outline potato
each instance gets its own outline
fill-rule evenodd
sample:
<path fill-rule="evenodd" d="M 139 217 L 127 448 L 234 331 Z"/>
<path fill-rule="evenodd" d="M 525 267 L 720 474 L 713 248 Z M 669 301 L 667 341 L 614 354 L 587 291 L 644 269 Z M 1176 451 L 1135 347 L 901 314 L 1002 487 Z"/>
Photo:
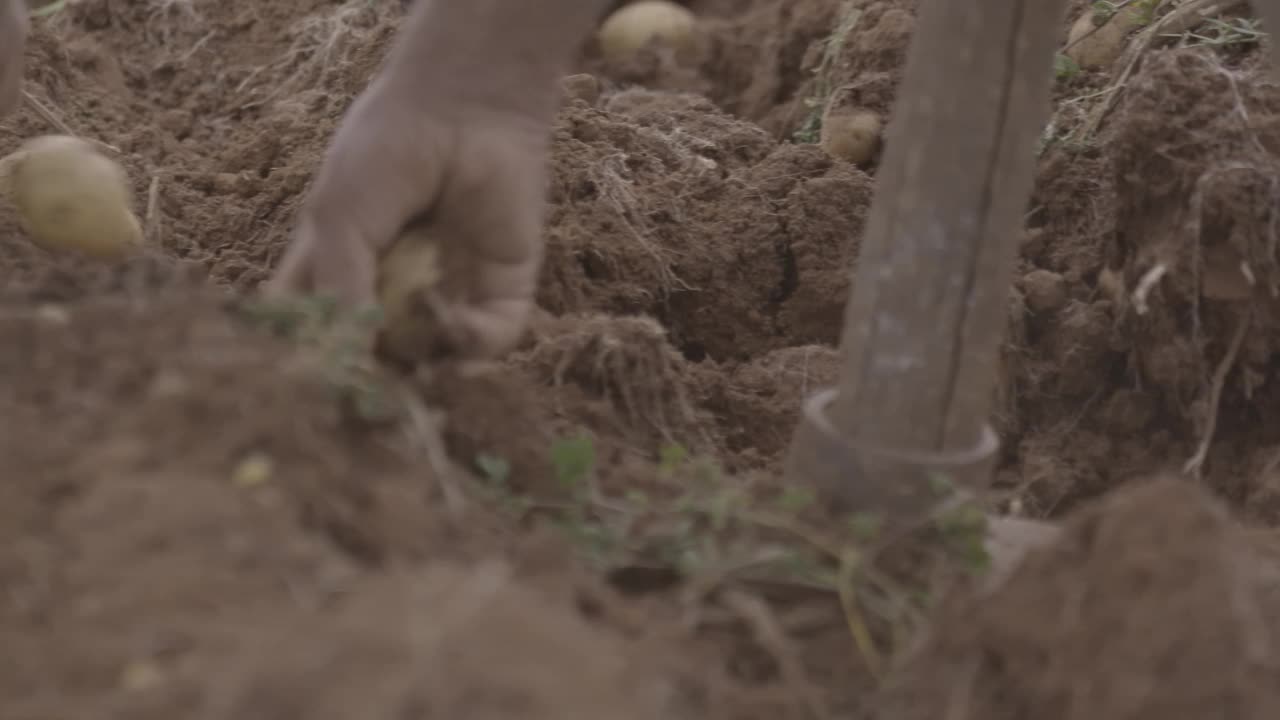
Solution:
<path fill-rule="evenodd" d="M 599 28 L 597 35 L 603 55 L 607 60 L 616 61 L 626 59 L 655 38 L 660 38 L 680 49 L 686 49 L 692 46 L 696 21 L 695 15 L 683 6 L 664 0 L 641 0 L 624 6 L 609 16 Z"/>
<path fill-rule="evenodd" d="M 443 277 L 439 244 L 431 236 L 427 226 L 419 224 L 408 226 L 379 261 L 378 293 L 384 316 L 381 343 L 384 349 L 397 358 L 407 361 L 416 361 L 430 355 L 431 348 L 439 341 L 429 314 L 418 302 L 418 294 L 439 285 Z"/>
<path fill-rule="evenodd" d="M 20 222 L 35 243 L 51 251 L 72 251 L 100 259 L 119 259 L 141 251 L 143 247 L 143 230 L 132 210 L 132 199 L 127 174 L 120 165 L 100 152 L 91 142 L 71 136 L 51 135 L 34 138 L 25 143 L 14 153 L 0 160 L 0 194 L 8 197 L 17 211 Z"/>
<path fill-rule="evenodd" d="M 1097 69 L 1110 66 L 1118 59 L 1125 49 L 1129 33 L 1145 23 L 1144 11 L 1137 2 L 1119 9 L 1103 26 L 1094 26 L 1092 11 L 1088 9 L 1078 18 L 1069 31 L 1068 44 L 1065 54 L 1082 69 Z"/>
<path fill-rule="evenodd" d="M 834 103 L 827 106 L 822 119 L 820 137 L 820 146 L 833 156 L 864 167 L 873 159 L 879 146 L 882 123 L 880 116 L 872 111 L 855 107 L 836 107 Z"/>

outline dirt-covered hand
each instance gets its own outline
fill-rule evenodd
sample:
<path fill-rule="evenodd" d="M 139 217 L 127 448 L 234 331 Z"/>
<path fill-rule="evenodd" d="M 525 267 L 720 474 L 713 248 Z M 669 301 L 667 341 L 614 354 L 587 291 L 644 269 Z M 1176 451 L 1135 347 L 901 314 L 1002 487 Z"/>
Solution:
<path fill-rule="evenodd" d="M 6 115 L 17 108 L 21 100 L 22 79 L 24 67 L 23 58 L 29 21 L 24 0 L 0 0 L 0 117 Z"/>
<path fill-rule="evenodd" d="M 501 355 L 518 343 L 528 323 L 543 255 L 542 236 L 551 127 L 559 101 L 558 79 L 565 73 L 579 44 L 600 13 L 603 0 L 545 0 L 536 4 L 509 0 L 432 1 L 416 2 L 380 77 L 359 96 L 342 121 L 304 204 L 291 244 L 267 289 L 269 294 L 304 293 L 328 294 L 348 306 L 374 303 L 378 296 L 378 266 L 402 232 L 411 225 L 438 244 L 442 279 L 419 304 L 436 339 L 429 353 L 481 361 Z"/>
<path fill-rule="evenodd" d="M 379 80 L 356 100 L 336 133 L 300 215 L 293 240 L 267 290 L 274 294 L 303 292 L 329 295 L 351 307 L 377 302 L 378 263 L 407 226 L 425 222 L 425 233 L 439 244 L 443 278 L 429 298 L 430 322 L 440 331 L 440 354 L 486 360 L 516 345 L 528 321 L 542 257 L 541 236 L 545 196 L 547 131 L 518 120 L 456 113 L 431 113 Z"/>

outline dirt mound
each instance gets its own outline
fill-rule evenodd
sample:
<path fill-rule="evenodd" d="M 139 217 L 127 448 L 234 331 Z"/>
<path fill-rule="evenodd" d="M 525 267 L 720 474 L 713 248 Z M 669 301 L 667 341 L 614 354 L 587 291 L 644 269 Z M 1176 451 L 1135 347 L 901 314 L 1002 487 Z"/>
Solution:
<path fill-rule="evenodd" d="M 1117 189 L 1121 198 L 1112 268 L 1126 293 L 1114 299 L 1132 343 L 1129 356 L 1133 374 L 1157 397 L 1159 411 L 1182 419 L 1179 429 L 1215 475 L 1240 479 L 1221 483 L 1223 491 L 1240 504 L 1275 521 L 1280 505 L 1266 475 L 1270 457 L 1251 457 L 1236 442 L 1257 443 L 1257 408 L 1270 406 L 1276 390 L 1266 379 L 1270 359 L 1280 345 L 1276 298 L 1280 282 L 1275 233 L 1275 190 L 1280 182 L 1280 166 L 1273 154 L 1280 145 L 1280 97 L 1273 82 L 1258 76 L 1269 68 L 1249 72 L 1226 66 L 1220 58 L 1204 50 L 1172 51 L 1151 57 L 1129 91 L 1114 138 Z M 1228 108 L 1225 112 L 1206 112 L 1209 107 Z M 1231 439 L 1215 444 L 1218 434 Z"/>
<path fill-rule="evenodd" d="M 0 136 L 0 153 L 10 152 L 24 138 L 52 132 L 78 133 L 116 148 L 131 178 L 151 244 L 166 255 L 187 258 L 206 267 L 214 280 L 242 291 L 262 281 L 282 248 L 301 193 L 338 118 L 375 69 L 402 9 L 399 3 L 334 3 L 323 0 L 301 0 L 258 7 L 229 3 L 165 3 L 157 6 L 93 1 L 68 3 L 57 12 L 33 23 L 27 88 L 38 102 L 5 123 L 9 131 Z M 0 243 L 23 242 L 12 238 L 7 213 L 0 213 Z M 12 251 L 0 244 L 7 282 L 17 273 L 8 261 Z"/>
<path fill-rule="evenodd" d="M 813 393 L 836 382 L 839 368 L 839 353 L 829 346 L 810 345 L 777 350 L 727 371 L 717 370 L 715 379 L 706 384 L 704 404 L 722 419 L 725 448 L 741 463 L 751 466 L 767 465 L 776 470 L 791 440 L 803 401 Z"/>
<path fill-rule="evenodd" d="M 412 442 L 360 429 L 363 422 L 382 422 L 382 417 L 345 413 L 343 400 L 360 393 L 373 398 L 384 389 L 343 367 L 336 352 L 296 349 L 249 327 L 216 297 L 183 293 L 5 310 L 0 320 L 7 341 L 0 352 L 0 370 L 6 378 L 2 439 L 7 491 L 17 495 L 9 505 L 62 511 L 68 499 L 116 509 L 125 515 L 101 518 L 103 529 L 128 517 L 137 507 L 126 498 L 161 503 L 155 514 L 143 513 L 170 531 L 182 526 L 163 511 L 169 483 L 181 483 L 186 492 L 171 499 L 188 512 L 201 511 L 195 495 L 233 487 L 238 477 L 252 484 L 265 482 L 264 496 L 248 490 L 237 503 L 295 504 L 300 522 L 330 537 L 362 560 L 379 561 L 428 539 L 430 523 L 414 513 L 431 504 L 434 493 L 430 471 L 418 468 L 413 484 L 403 481 L 412 466 Z M 173 311 L 180 300 L 187 311 Z"/>
<path fill-rule="evenodd" d="M 554 147 L 554 173 L 547 259 L 539 301 L 551 313 L 595 311 L 618 315 L 649 314 L 666 325 L 676 346 L 690 359 L 741 360 L 791 343 L 834 342 L 848 274 L 870 195 L 870 179 L 856 168 L 833 161 L 817 148 L 775 144 L 758 128 L 724 114 L 702 97 L 641 90 L 605 94 L 597 107 L 578 99 L 560 116 Z"/>
<path fill-rule="evenodd" d="M 283 717 L 348 718 L 464 717 L 485 720 L 516 716 L 538 719 L 613 717 L 638 720 L 668 716 L 676 687 L 642 668 L 641 654 L 614 635 L 606 634 L 560 603 L 512 580 L 509 568 L 495 562 L 470 569 L 436 567 L 418 577 L 395 576 L 375 581 L 333 613 L 308 613 L 247 641 L 243 654 L 207 712 L 196 717 L 262 719 Z"/>
<path fill-rule="evenodd" d="M 589 53 L 582 68 L 608 78 L 613 85 L 624 88 L 632 86 L 705 95 L 727 112 L 759 124 L 774 137 L 815 142 L 822 108 L 833 93 L 841 88 L 851 94 L 851 102 L 883 114 L 889 110 L 914 22 L 914 1 L 843 2 L 839 0 L 795 0 L 786 3 L 769 0 L 695 0 L 687 4 L 699 15 L 701 30 L 696 49 L 681 56 L 661 51 L 643 52 L 627 61 L 609 63 Z"/>
<path fill-rule="evenodd" d="M 1235 718 L 1272 718 L 1280 706 L 1280 660 L 1269 640 L 1280 632 L 1280 559 L 1274 537 L 1258 538 L 1234 524 L 1226 511 L 1194 485 L 1176 478 L 1131 485 L 1070 519 L 1060 540 L 1030 555 L 1004 586 L 989 595 L 970 594 L 942 609 L 929 637 L 879 704 L 877 718 L 916 718 L 1200 718 L 1228 711 Z"/>
<path fill-rule="evenodd" d="M 308 0 L 263 4 L 81 0 L 35 22 L 28 88 L 36 100 L 0 127 L 0 154 L 37 133 L 76 132 L 114 147 L 130 174 L 152 249 L 149 257 L 110 267 L 50 255 L 32 246 L 0 207 L 0 637 L 0 693 L 5 717 L 211 717 L 477 715 L 787 718 L 862 717 L 873 678 L 851 630 L 858 600 L 885 617 L 925 602 L 892 589 L 853 594 L 830 566 L 858 526 L 817 538 L 794 518 L 808 496 L 777 479 L 802 398 L 837 377 L 836 341 L 875 172 L 832 159 L 817 145 L 823 109 L 834 99 L 888 116 L 914 20 L 912 0 L 692 0 L 705 32 L 689 57 L 650 52 L 616 68 L 587 53 L 556 122 L 540 327 L 512 357 L 474 374 L 390 378 L 308 329 L 315 313 L 231 302 L 267 277 L 335 122 L 376 69 L 406 3 Z M 1273 488 L 1280 423 L 1272 421 L 1273 197 L 1280 103 L 1245 55 L 1186 49 L 1145 57 L 1097 138 L 1046 144 L 1011 308 L 998 419 L 1007 451 L 1001 479 L 1029 515 L 1052 515 L 1150 470 L 1185 462 L 1212 433 L 1205 484 L 1263 521 L 1280 518 Z M 1272 671 L 1269 652 L 1243 641 L 1266 636 L 1273 559 L 1186 486 L 1145 485 L 1074 521 L 1062 543 L 1038 555 L 996 596 L 958 598 L 884 707 L 934 717 L 971 685 L 973 714 L 1130 716 L 1210 697 L 1259 715 L 1270 695 L 1231 696 L 1226 674 Z M 1063 106 L 1093 92 L 1098 77 L 1058 83 Z M 1133 294 L 1163 264 L 1141 314 Z"/>
<path fill-rule="evenodd" d="M 1151 52 L 1127 82 L 1099 137 L 1055 143 L 1042 160 L 1018 286 L 1028 306 L 1009 381 L 1020 422 L 1010 427 L 1017 480 L 1036 514 L 1059 512 L 1111 488 L 1137 473 L 1187 470 L 1199 475 L 1249 517 L 1271 521 L 1280 516 L 1274 486 L 1274 447 L 1280 439 L 1266 420 L 1273 390 L 1266 377 L 1275 345 L 1274 185 L 1279 174 L 1271 151 L 1280 145 L 1280 100 L 1265 64 L 1194 47 Z"/>
<path fill-rule="evenodd" d="M 583 619 L 579 589 L 596 585 L 596 604 L 606 602 L 601 581 L 583 577 L 560 535 L 516 525 L 474 502 L 478 495 L 437 472 L 423 428 L 405 420 L 399 403 L 374 415 L 350 398 L 387 392 L 376 377 L 344 373 L 334 350 L 298 330 L 292 342 L 276 338 L 259 326 L 295 323 L 268 306 L 230 304 L 216 296 L 156 292 L 148 298 L 105 299 L 0 312 L 0 373 L 8 380 L 0 401 L 0 474 L 5 478 L 0 505 L 0 632 L 9 651 L 0 676 L 5 717 L 209 717 L 346 716 L 354 706 L 375 718 L 429 710 L 486 717 L 512 712 L 583 717 L 624 707 L 636 717 L 656 717 L 697 674 L 677 661 L 683 645 L 650 647 L 644 636 L 624 642 L 612 629 Z M 514 576 L 486 562 L 505 557 L 518 568 Z M 452 570 L 456 563 L 481 565 L 473 571 Z M 461 514 L 448 490 L 464 498 Z"/>
<path fill-rule="evenodd" d="M 431 474 L 422 468 L 411 473 L 405 446 L 347 427 L 329 381 L 313 361 L 236 322 L 216 301 L 186 293 L 141 300 L 103 300 L 76 306 L 48 305 L 0 313 L 0 373 L 7 379 L 0 400 L 1 507 L 0 582 L 6 589 L 0 619 L 7 652 L 0 692 L 10 716 L 111 716 L 110 709 L 169 674 L 187 691 L 204 679 L 198 669 L 201 659 L 220 650 L 227 622 L 262 627 L 254 613 L 323 605 L 358 579 L 364 566 L 380 564 L 446 542 L 461 545 L 436 511 Z M 195 310 L 174 313 L 176 302 Z"/>

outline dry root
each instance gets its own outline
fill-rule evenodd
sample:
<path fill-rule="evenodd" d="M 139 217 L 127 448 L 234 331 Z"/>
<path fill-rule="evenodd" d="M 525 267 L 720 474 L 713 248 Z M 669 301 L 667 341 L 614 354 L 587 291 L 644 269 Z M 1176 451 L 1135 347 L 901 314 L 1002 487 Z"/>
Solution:
<path fill-rule="evenodd" d="M 373 41 L 378 28 L 383 27 L 387 17 L 391 3 L 370 3 L 363 0 L 348 0 L 329 12 L 309 18 L 294 29 L 288 50 L 275 62 L 252 72 L 238 85 L 237 92 L 253 92 L 259 74 L 267 70 L 273 78 L 279 71 L 288 70 L 286 80 L 273 85 L 266 93 L 246 102 L 245 107 L 265 104 L 278 98 L 287 97 L 317 88 L 332 70 L 349 62 L 353 54 Z"/>
<path fill-rule="evenodd" d="M 1209 396 L 1206 412 L 1205 427 L 1195 453 L 1184 466 L 1184 471 L 1198 477 L 1212 443 L 1216 428 L 1221 397 L 1226 379 L 1235 363 L 1251 320 L 1251 313 L 1246 312 L 1240 319 L 1226 352 L 1220 361 L 1214 373 L 1209 389 Z"/>
<path fill-rule="evenodd" d="M 554 384 L 574 383 L 613 402 L 630 425 L 656 433 L 665 440 L 689 443 L 690 437 L 676 437 L 678 430 L 693 430 L 699 420 L 687 394 L 685 361 L 670 344 L 661 325 L 647 317 L 616 318 L 600 315 L 574 319 L 573 324 L 564 323 L 566 330 L 551 335 L 526 354 L 527 362 L 545 369 Z"/>

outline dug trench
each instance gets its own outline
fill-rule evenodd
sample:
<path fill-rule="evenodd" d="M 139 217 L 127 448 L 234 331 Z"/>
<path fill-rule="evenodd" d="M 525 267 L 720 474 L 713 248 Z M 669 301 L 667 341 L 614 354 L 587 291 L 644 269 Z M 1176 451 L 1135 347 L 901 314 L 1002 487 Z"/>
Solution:
<path fill-rule="evenodd" d="M 526 345 L 489 374 L 407 389 L 311 333 L 316 316 L 282 316 L 244 302 L 278 259 L 309 178 L 341 112 L 372 74 L 404 11 L 402 2 L 142 3 L 81 0 L 34 20 L 26 109 L 0 124 L 0 154 L 38 133 L 73 132 L 110 145 L 129 171 L 152 251 L 118 267 L 49 254 L 27 242 L 7 207 L 0 212 L 0 694 L 4 717 L 510 717 L 932 717 L 965 698 L 972 716 L 1068 717 L 1067 692 L 1095 717 L 1191 717 L 1196 701 L 1240 703 L 1242 718 L 1274 714 L 1274 696 L 1235 696 L 1241 671 L 1274 680 L 1277 659 L 1257 638 L 1272 634 L 1276 460 L 1280 431 L 1272 423 L 1274 224 L 1280 97 L 1255 40 L 1152 45 L 1134 66 L 1060 72 L 1011 305 L 996 419 L 1004 441 L 998 509 L 1068 521 L 1063 536 L 993 594 L 964 590 L 936 609 L 935 624 L 879 696 L 869 649 L 850 633 L 851 613 L 815 558 L 830 549 L 778 514 L 804 502 L 776 480 L 801 397 L 835 379 L 838 332 L 878 158 L 857 167 L 814 145 L 828 95 L 887 119 L 915 18 L 913 1 L 694 0 L 703 30 L 691 55 L 651 49 L 618 66 L 587 46 L 556 123 L 541 318 Z M 1197 480 L 1133 481 L 1184 466 L 1205 445 Z M 868 590 L 859 599 L 879 619 L 896 595 Z M 1097 92 L 1110 87 L 1116 100 L 1091 134 Z M 444 473 L 446 454 L 475 477 Z M 1139 614 L 1145 631 L 1114 632 Z"/>

